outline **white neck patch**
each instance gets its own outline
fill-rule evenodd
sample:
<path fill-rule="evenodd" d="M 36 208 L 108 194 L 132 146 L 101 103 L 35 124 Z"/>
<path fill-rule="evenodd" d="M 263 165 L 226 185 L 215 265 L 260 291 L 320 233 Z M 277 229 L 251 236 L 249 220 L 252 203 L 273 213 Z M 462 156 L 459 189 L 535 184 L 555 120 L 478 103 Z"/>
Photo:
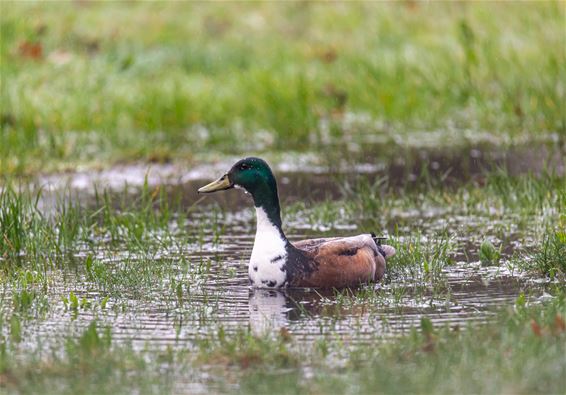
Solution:
<path fill-rule="evenodd" d="M 286 242 L 282 237 L 278 228 L 272 224 L 263 208 L 256 206 L 256 212 L 257 226 L 255 240 L 249 264 L 249 277 L 254 287 L 275 288 L 281 287 L 284 283 L 286 278 L 286 273 L 282 270 L 285 263 L 287 254 L 285 248 Z"/>

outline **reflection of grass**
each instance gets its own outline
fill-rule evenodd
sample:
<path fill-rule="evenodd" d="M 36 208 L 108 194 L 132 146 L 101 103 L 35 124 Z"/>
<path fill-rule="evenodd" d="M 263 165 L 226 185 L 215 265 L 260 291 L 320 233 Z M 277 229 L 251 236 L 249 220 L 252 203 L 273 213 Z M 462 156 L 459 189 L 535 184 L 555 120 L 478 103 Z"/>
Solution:
<path fill-rule="evenodd" d="M 216 336 L 209 336 L 190 351 L 155 351 L 148 357 L 125 346 L 114 345 L 110 331 L 102 329 L 94 322 L 77 337 L 64 336 L 64 353 L 50 353 L 37 341 L 39 349 L 31 353 L 14 335 L 10 341 L 0 343 L 0 381 L 5 388 L 23 393 L 36 393 L 40 388 L 42 393 L 117 393 L 137 391 L 144 393 L 163 393 L 168 391 L 175 380 L 213 386 L 214 392 L 225 393 L 310 393 L 399 393 L 500 393 L 504 392 L 531 393 L 560 393 L 566 384 L 559 373 L 565 369 L 566 311 L 563 293 L 557 292 L 553 300 L 542 305 L 526 306 L 524 297 L 518 298 L 515 308 L 499 312 L 494 322 L 468 328 L 450 327 L 434 327 L 426 316 L 421 320 L 420 331 L 414 330 L 408 335 L 384 342 L 376 332 L 363 344 L 353 344 L 322 335 L 318 341 L 306 346 L 292 333 L 284 329 L 273 337 L 252 335 L 248 330 L 226 335 L 221 328 Z M 0 330 L 11 324 L 0 315 Z"/>
<path fill-rule="evenodd" d="M 559 2 L 511 4 L 478 3 L 442 5 L 414 3 L 366 4 L 267 3 L 259 7 L 242 4 L 221 5 L 176 3 L 160 4 L 104 3 L 58 4 L 3 3 L 1 20 L 2 92 L 0 149 L 1 173 L 26 172 L 71 161 L 92 162 L 121 159 L 167 160 L 172 157 L 191 157 L 204 148 L 230 152 L 250 151 L 250 145 L 278 149 L 311 148 L 329 136 L 356 134 L 343 119 L 343 113 L 363 113 L 384 122 L 367 121 L 362 127 L 363 132 L 376 134 L 391 130 L 430 130 L 440 128 L 487 130 L 493 133 L 531 133 L 564 130 L 563 97 L 566 61 L 564 57 L 562 27 L 564 12 Z M 319 127 L 319 119 L 329 119 L 330 128 Z"/>

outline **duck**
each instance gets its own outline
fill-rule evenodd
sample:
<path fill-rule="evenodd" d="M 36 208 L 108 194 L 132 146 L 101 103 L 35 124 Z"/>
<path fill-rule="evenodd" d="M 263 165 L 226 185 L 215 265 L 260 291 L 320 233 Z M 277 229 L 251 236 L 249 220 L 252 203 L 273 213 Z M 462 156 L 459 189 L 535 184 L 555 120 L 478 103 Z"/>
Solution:
<path fill-rule="evenodd" d="M 357 287 L 372 282 L 377 282 L 383 278 L 386 268 L 386 260 L 395 254 L 395 249 L 391 246 L 381 244 L 381 239 L 371 233 L 345 237 L 327 237 L 290 242 L 282 228 L 281 211 L 276 179 L 269 165 L 265 160 L 255 157 L 248 157 L 238 161 L 221 177 L 198 189 L 198 194 L 207 194 L 234 188 L 242 189 L 252 197 L 256 213 L 256 233 L 248 267 L 249 281 L 252 287 L 276 289 L 283 288 L 306 288 L 337 289 Z"/>

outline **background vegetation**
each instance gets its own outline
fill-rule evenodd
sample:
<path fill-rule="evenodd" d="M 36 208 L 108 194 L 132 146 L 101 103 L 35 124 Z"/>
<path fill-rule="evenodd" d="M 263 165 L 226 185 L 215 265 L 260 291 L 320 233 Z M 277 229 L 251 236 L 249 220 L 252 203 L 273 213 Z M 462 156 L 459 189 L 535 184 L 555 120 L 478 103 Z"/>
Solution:
<path fill-rule="evenodd" d="M 273 150 L 318 150 L 322 144 L 346 140 L 373 141 L 377 137 L 394 142 L 397 135 L 421 131 L 451 131 L 462 136 L 471 131 L 477 135 L 504 136 L 506 142 L 553 133 L 565 134 L 564 98 L 566 75 L 564 43 L 564 8 L 561 2 L 478 2 L 447 4 L 409 1 L 386 3 L 324 4 L 307 2 L 254 4 L 248 3 L 212 4 L 177 2 L 140 3 L 75 1 L 71 2 L 2 2 L 1 31 L 1 100 L 0 173 L 5 175 L 72 166 L 81 163 L 99 166 L 117 161 L 191 159 L 203 150 L 230 153 Z"/>

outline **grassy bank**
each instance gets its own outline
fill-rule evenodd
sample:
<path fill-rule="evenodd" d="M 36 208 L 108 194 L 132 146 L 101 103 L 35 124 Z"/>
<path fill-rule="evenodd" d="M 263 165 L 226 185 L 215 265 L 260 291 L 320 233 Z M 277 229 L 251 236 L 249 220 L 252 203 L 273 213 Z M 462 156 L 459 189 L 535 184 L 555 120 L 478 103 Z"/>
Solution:
<path fill-rule="evenodd" d="M 564 9 L 559 2 L 436 4 L 413 2 L 370 4 L 267 3 L 259 5 L 244 4 L 130 3 L 71 2 L 52 4 L 44 2 L 3 2 L 1 17 L 1 99 L 0 174 L 20 174 L 87 164 L 97 166 L 120 160 L 166 161 L 172 159 L 190 160 L 203 149 L 224 153 L 317 148 L 328 141 L 386 139 L 415 131 L 482 132 L 495 136 L 538 136 L 549 133 L 565 134 L 564 93 L 566 76 L 563 29 Z"/>

